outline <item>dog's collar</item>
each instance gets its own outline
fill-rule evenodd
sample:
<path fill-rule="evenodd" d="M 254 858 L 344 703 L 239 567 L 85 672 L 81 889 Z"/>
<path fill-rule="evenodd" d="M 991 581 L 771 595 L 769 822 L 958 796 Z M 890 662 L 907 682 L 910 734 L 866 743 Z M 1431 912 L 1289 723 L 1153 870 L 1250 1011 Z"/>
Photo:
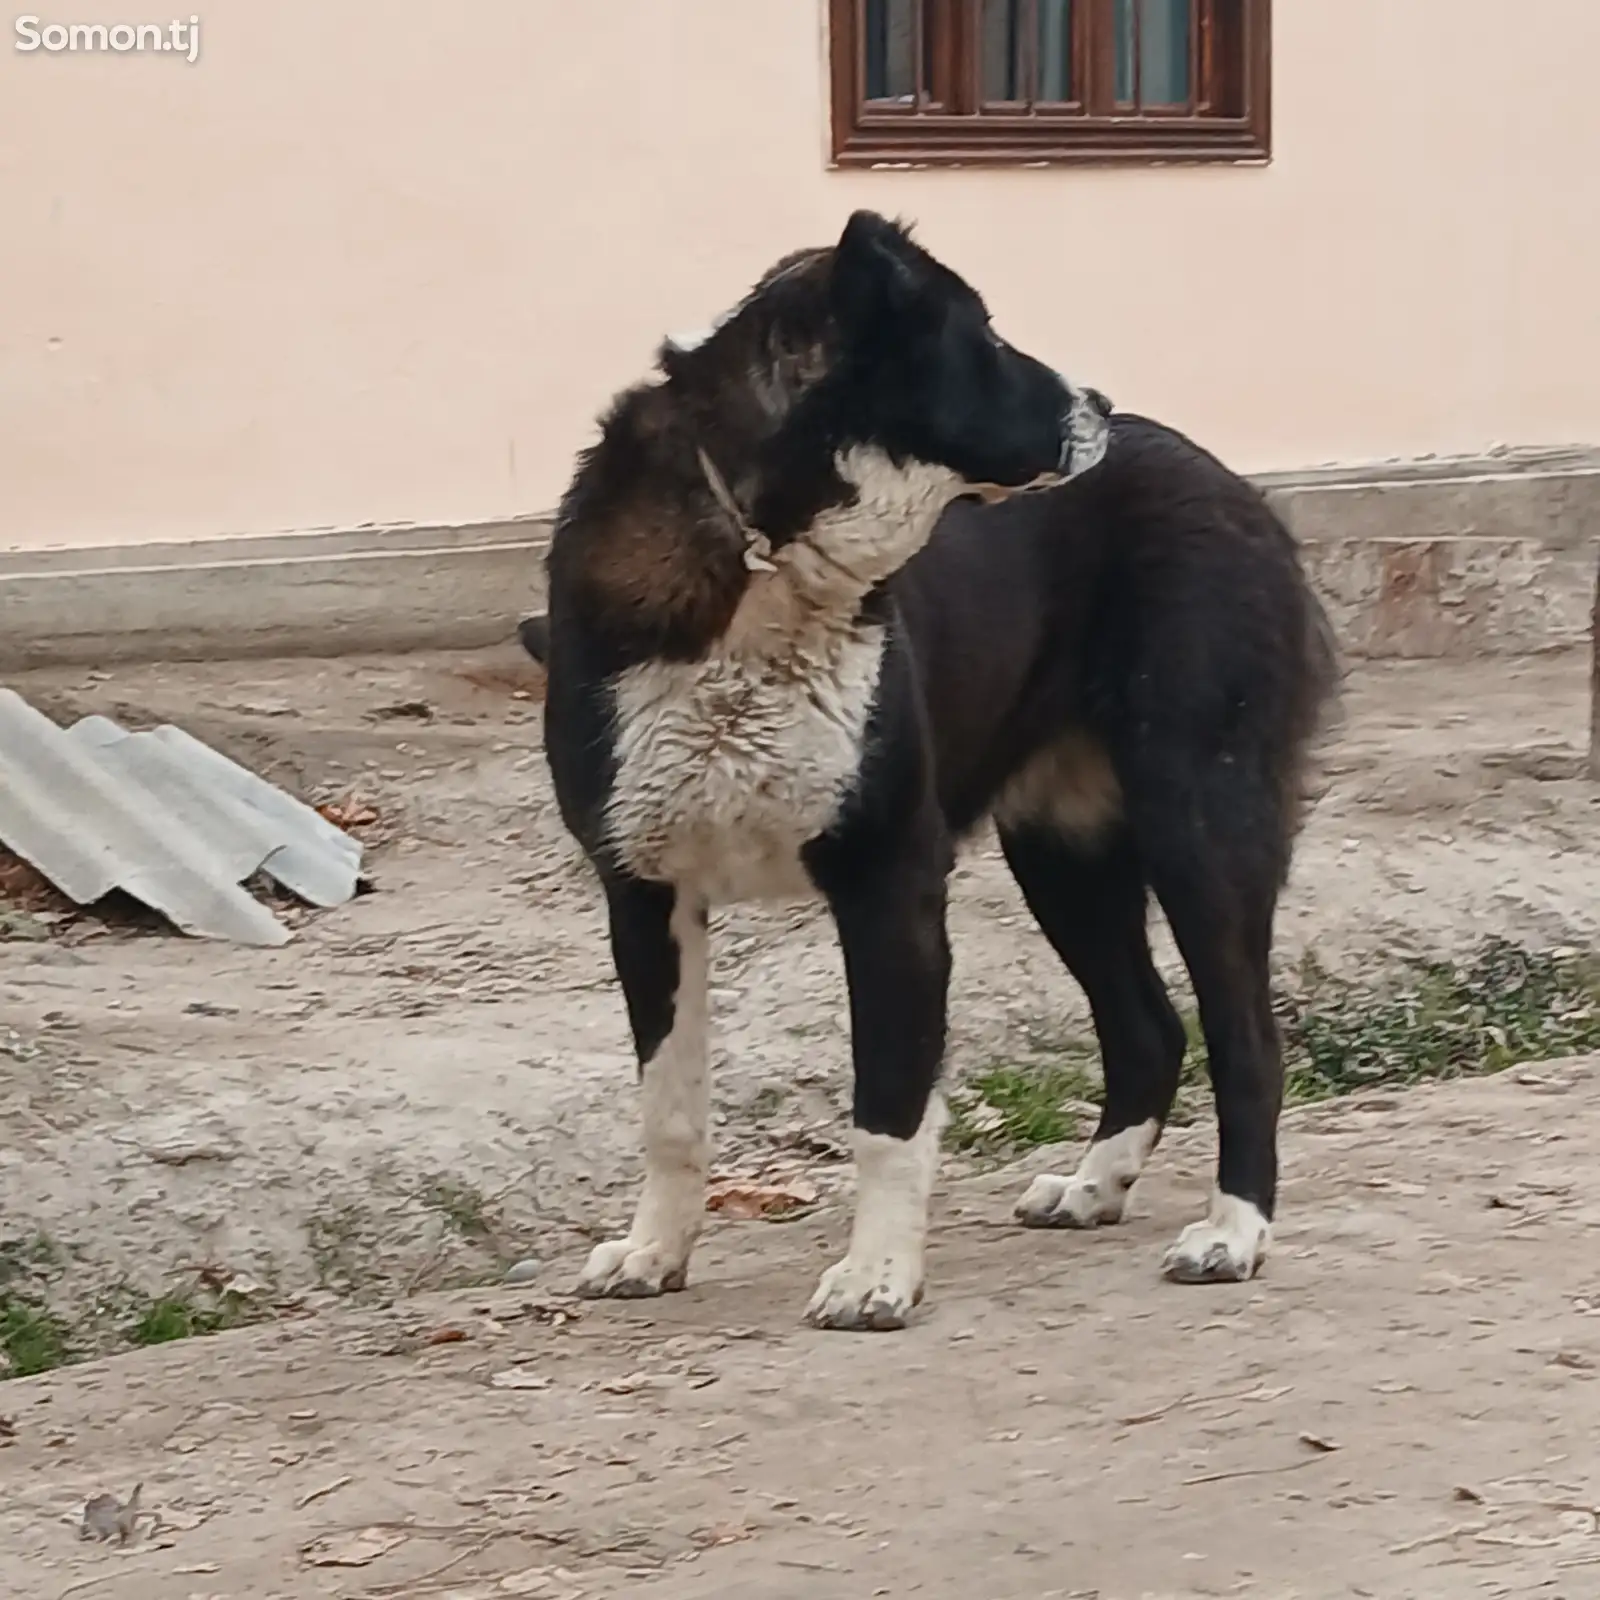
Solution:
<path fill-rule="evenodd" d="M 703 447 L 697 447 L 699 464 L 712 494 L 744 540 L 743 560 L 747 569 L 753 572 L 775 572 L 777 568 L 771 559 L 771 546 L 768 537 L 751 525 L 722 476 Z"/>
<path fill-rule="evenodd" d="M 769 537 L 751 525 L 728 485 L 702 445 L 697 447 L 698 461 L 711 493 L 744 540 L 743 560 L 747 570 L 756 573 L 775 573 L 779 570 L 772 559 L 772 549 Z M 809 540 L 803 538 L 795 541 L 848 580 L 864 589 L 870 587 L 844 564 Z"/>

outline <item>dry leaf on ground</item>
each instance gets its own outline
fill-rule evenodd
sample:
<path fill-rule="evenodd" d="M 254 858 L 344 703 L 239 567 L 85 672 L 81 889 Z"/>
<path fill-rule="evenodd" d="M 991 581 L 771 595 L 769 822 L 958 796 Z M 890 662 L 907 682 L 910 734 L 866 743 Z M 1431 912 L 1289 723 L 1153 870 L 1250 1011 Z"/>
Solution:
<path fill-rule="evenodd" d="M 742 1179 L 717 1180 L 708 1187 L 705 1209 L 735 1220 L 754 1220 L 786 1216 L 816 1203 L 818 1196 L 815 1188 L 801 1180 L 766 1183 Z"/>
<path fill-rule="evenodd" d="M 499 1581 L 496 1592 L 516 1596 L 541 1596 L 550 1594 L 554 1581 L 546 1569 L 530 1569 L 522 1572 L 507 1575 Z"/>
<path fill-rule="evenodd" d="M 513 1367 L 494 1374 L 490 1380 L 491 1386 L 502 1389 L 515 1390 L 541 1390 L 550 1388 L 550 1379 L 521 1367 Z"/>
<path fill-rule="evenodd" d="M 603 1382 L 598 1385 L 600 1392 L 620 1396 L 669 1387 L 673 1380 L 667 1376 L 639 1371 Z"/>
<path fill-rule="evenodd" d="M 742 1524 L 719 1524 L 694 1531 L 690 1537 L 695 1544 L 704 1549 L 708 1549 L 742 1542 L 754 1538 L 754 1530 Z"/>
<path fill-rule="evenodd" d="M 321 1536 L 302 1547 L 302 1555 L 309 1565 L 320 1567 L 357 1567 L 367 1565 L 406 1542 L 406 1534 L 397 1530 L 379 1527 L 369 1527 Z"/>
<path fill-rule="evenodd" d="M 46 877 L 28 862 L 6 849 L 0 847 L 0 896 L 15 905 L 32 901 L 35 905 L 52 903 L 63 898 Z"/>
<path fill-rule="evenodd" d="M 343 830 L 348 831 L 375 823 L 379 820 L 379 813 L 375 807 L 351 795 L 316 807 L 319 814 L 326 820 Z"/>

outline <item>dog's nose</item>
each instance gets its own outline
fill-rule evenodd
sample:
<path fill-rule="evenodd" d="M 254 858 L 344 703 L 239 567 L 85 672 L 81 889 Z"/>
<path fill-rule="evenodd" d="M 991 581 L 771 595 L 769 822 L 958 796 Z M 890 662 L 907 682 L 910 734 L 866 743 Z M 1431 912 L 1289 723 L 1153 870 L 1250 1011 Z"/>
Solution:
<path fill-rule="evenodd" d="M 1103 393 L 1093 388 L 1086 388 L 1083 392 L 1085 398 L 1093 409 L 1103 418 L 1108 418 L 1112 415 L 1114 408 L 1113 402 Z"/>

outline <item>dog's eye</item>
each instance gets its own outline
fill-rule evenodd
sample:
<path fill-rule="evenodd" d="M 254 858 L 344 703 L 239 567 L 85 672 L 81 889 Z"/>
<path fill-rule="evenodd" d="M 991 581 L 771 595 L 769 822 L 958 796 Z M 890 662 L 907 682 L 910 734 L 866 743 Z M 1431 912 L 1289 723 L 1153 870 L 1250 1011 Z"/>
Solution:
<path fill-rule="evenodd" d="M 987 342 L 995 349 L 1002 349 L 1005 345 L 1004 340 L 1000 337 L 991 324 L 986 323 L 983 328 Z"/>

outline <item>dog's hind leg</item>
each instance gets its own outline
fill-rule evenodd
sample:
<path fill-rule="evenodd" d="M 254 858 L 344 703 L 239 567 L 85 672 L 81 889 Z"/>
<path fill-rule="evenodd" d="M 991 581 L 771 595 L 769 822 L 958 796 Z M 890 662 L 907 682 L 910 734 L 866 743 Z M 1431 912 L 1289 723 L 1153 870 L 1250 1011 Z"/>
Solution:
<path fill-rule="evenodd" d="M 805 1315 L 814 1326 L 835 1329 L 884 1331 L 901 1328 L 922 1298 L 929 1199 L 938 1163 L 946 1107 L 937 1086 L 944 1053 L 950 954 L 945 922 L 948 846 L 941 834 L 924 849 L 906 845 L 869 860 L 865 853 L 822 875 L 843 950 L 849 995 L 855 1081 L 852 1136 L 856 1178 L 855 1214 L 846 1258 L 825 1273 Z"/>
<path fill-rule="evenodd" d="M 1282 788 L 1245 751 L 1219 761 L 1212 750 L 1190 748 L 1175 739 L 1162 746 L 1151 770 L 1129 776 L 1129 812 L 1147 871 L 1192 979 L 1203 1027 L 1218 1119 L 1219 1152 L 1216 1182 L 1206 1218 L 1187 1227 L 1166 1255 L 1164 1275 L 1186 1283 L 1248 1280 L 1258 1270 L 1269 1248 L 1278 1177 L 1277 1132 L 1284 1087 L 1281 1047 L 1271 999 L 1270 959 L 1277 895 L 1289 859 Z"/>
<path fill-rule="evenodd" d="M 624 994 L 638 1057 L 645 1171 L 643 1188 L 628 1235 L 596 1246 L 577 1284 L 579 1294 L 591 1297 L 645 1297 L 685 1288 L 691 1252 L 702 1226 L 709 1161 L 709 1074 L 707 921 L 703 903 L 665 885 L 623 879 L 607 882 L 613 956 Z"/>
<path fill-rule="evenodd" d="M 1016 1205 L 1017 1220 L 1031 1227 L 1089 1228 L 1121 1222 L 1131 1189 L 1158 1140 L 1176 1094 L 1186 1042 L 1185 1032 L 1152 961 L 1147 935 L 1147 891 L 1127 831 L 1117 824 L 1110 833 L 1082 839 L 1039 821 L 999 829 L 1003 852 L 1038 924 L 1089 1000 L 1100 1046 L 1105 1084 L 1102 1115 L 1090 1145 L 1074 1174 L 1037 1176 Z"/>

